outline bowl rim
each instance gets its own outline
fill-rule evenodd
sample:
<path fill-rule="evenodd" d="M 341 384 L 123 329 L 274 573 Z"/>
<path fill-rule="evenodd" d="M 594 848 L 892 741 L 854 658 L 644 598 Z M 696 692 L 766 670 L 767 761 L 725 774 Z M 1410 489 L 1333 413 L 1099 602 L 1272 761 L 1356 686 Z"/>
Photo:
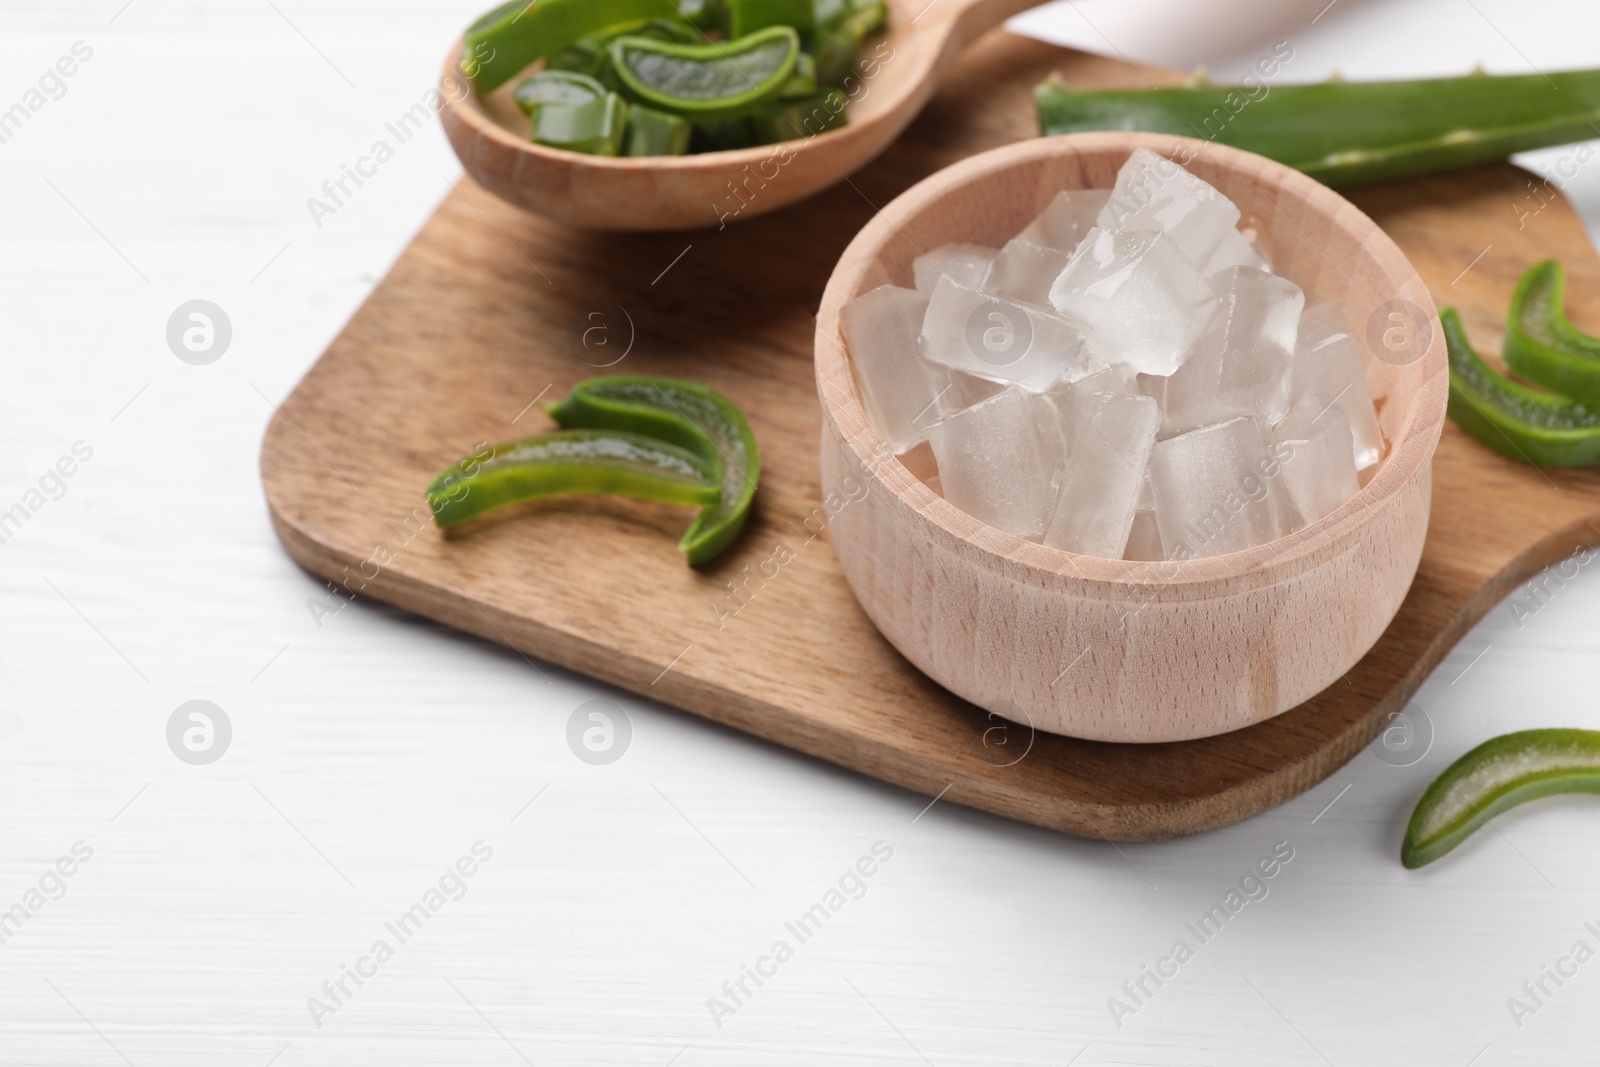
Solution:
<path fill-rule="evenodd" d="M 1425 283 L 1392 239 L 1370 218 L 1338 193 L 1297 170 L 1262 156 L 1218 143 L 1176 135 L 1107 131 L 1034 138 L 987 151 L 940 170 L 899 195 L 874 216 L 845 249 L 828 282 L 816 317 L 815 371 L 824 420 L 860 471 L 888 491 L 895 512 L 930 531 L 942 547 L 993 571 L 1036 584 L 1072 583 L 1075 591 L 1118 599 L 1153 589 L 1170 589 L 1187 599 L 1273 584 L 1356 549 L 1372 522 L 1420 477 L 1426 477 L 1444 425 L 1448 393 L 1448 363 L 1436 309 Z M 1377 472 L 1357 494 L 1323 519 L 1291 534 L 1239 552 L 1157 563 L 1102 559 L 1027 541 L 975 519 L 930 490 L 892 452 L 866 415 L 838 324 L 842 307 L 866 288 L 862 284 L 888 242 L 902 239 L 906 223 L 950 193 L 1014 168 L 1052 157 L 1149 148 L 1166 157 L 1180 145 L 1229 169 L 1246 166 L 1349 233 L 1396 297 L 1426 309 L 1433 327 L 1430 343 L 1418 361 L 1422 375 L 1404 420 Z"/>

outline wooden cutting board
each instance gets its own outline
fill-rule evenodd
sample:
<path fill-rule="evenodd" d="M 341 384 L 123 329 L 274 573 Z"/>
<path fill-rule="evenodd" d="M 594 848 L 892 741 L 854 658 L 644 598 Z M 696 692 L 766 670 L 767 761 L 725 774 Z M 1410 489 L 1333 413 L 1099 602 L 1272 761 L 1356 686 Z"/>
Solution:
<path fill-rule="evenodd" d="M 1600 538 L 1600 474 L 1537 470 L 1504 460 L 1448 425 L 1437 454 L 1429 542 L 1410 595 L 1377 647 L 1333 687 L 1291 712 L 1236 733 L 1194 742 L 1138 746 L 1029 735 L 952 696 L 912 668 L 873 629 L 848 590 L 828 541 L 816 467 L 820 419 L 811 367 L 813 315 L 836 258 L 877 207 L 955 159 L 1035 134 L 1030 88 L 1055 69 L 1076 85 L 1129 85 L 1174 78 L 996 33 L 972 47 L 928 110 L 887 155 L 817 199 L 751 223 L 674 236 L 582 233 L 514 210 L 467 182 L 451 195 L 271 422 L 261 470 L 275 528 L 291 555 L 309 570 L 425 616 L 908 789 L 1068 833 L 1122 840 L 1161 839 L 1228 825 L 1281 803 L 1323 780 L 1369 742 L 1471 624 L 1532 572 Z M 692 515 L 683 509 L 596 498 L 532 504 L 523 515 L 447 540 L 430 525 L 422 491 L 434 474 L 477 446 L 548 429 L 534 402 L 602 372 L 694 377 L 727 392 L 748 414 L 761 442 L 765 469 L 756 514 L 736 548 L 704 572 L 685 568 L 673 545 Z M 1600 331 L 1600 265 L 1580 222 L 1560 195 L 1526 173 L 1506 165 L 1361 190 L 1353 196 L 1409 254 L 1440 305 L 1458 306 L 1483 351 L 1498 351 L 1502 317 L 1516 277 L 1533 262 L 1553 255 L 1568 265 L 1573 318 Z"/>

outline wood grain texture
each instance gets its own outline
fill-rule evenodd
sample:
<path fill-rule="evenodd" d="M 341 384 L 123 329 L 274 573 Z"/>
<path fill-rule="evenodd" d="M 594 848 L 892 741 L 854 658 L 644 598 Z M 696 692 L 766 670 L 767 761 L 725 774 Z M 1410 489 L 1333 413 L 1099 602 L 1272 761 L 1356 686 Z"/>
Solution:
<path fill-rule="evenodd" d="M 804 199 L 850 175 L 885 150 L 926 105 L 942 76 L 969 41 L 1034 5 L 1037 0 L 888 0 L 890 15 L 886 34 L 867 43 L 860 72 L 843 87 L 849 104 L 849 125 L 783 144 L 681 156 L 610 158 L 567 152 L 530 142 L 527 121 L 512 96 L 516 79 L 482 99 L 468 91 L 459 71 L 460 42 L 452 46 L 441 77 L 442 120 L 450 142 L 470 177 L 506 201 L 572 225 L 619 232 L 715 228 L 731 216 L 746 221 Z"/>
<path fill-rule="evenodd" d="M 861 498 L 835 518 L 831 533 L 849 584 L 892 645 L 951 690 L 998 715 L 1046 732 L 1111 742 L 1181 741 L 1224 733 L 1279 715 L 1328 687 L 1366 654 L 1398 611 L 1420 558 L 1428 520 L 1430 462 L 1443 424 L 1449 382 L 1444 343 L 1426 288 L 1398 248 L 1364 215 L 1332 191 L 1288 167 L 1223 146 L 1173 136 L 1101 133 L 1032 139 L 971 158 L 914 187 L 876 216 L 846 250 L 823 297 L 816 334 L 816 368 L 824 417 L 823 498 Z M 997 247 L 1024 228 L 1062 189 L 1109 188 L 1132 150 L 1140 147 L 1169 156 L 1234 200 L 1249 216 L 1277 270 L 1303 286 L 1308 303 L 1337 302 L 1354 328 L 1390 452 L 1358 494 L 1316 524 L 1248 551 L 1206 556 L 1204 541 L 1171 547 L 1199 557 L 1152 564 L 1092 558 L 1031 543 L 987 525 L 953 507 L 893 457 L 867 418 L 840 332 L 840 313 L 851 300 L 886 282 L 910 286 L 914 257 L 952 241 Z M 1405 302 L 1411 343 L 1377 357 L 1365 327 L 1397 302 Z M 1282 467 L 1241 472 L 1233 496 L 1269 491 Z M 1213 503 L 1226 522 L 1230 505 L 1221 497 Z"/>
<path fill-rule="evenodd" d="M 284 405 L 265 439 L 261 469 L 275 528 L 302 565 L 369 595 L 906 788 L 1071 833 L 1129 841 L 1179 836 L 1233 823 L 1289 799 L 1324 778 L 1363 748 L 1464 631 L 1516 583 L 1580 545 L 1599 541 L 1600 476 L 1522 467 L 1481 447 L 1447 424 L 1435 460 L 1430 532 L 1411 592 L 1373 652 L 1321 694 L 1281 716 L 1225 736 L 1175 744 L 1121 745 L 1021 733 L 934 684 L 891 649 L 857 606 L 829 547 L 816 470 L 820 420 L 812 374 L 813 314 L 837 258 L 878 207 L 942 166 L 1034 132 L 1028 88 L 1056 68 L 1076 85 L 1143 83 L 1130 67 L 999 35 L 980 41 L 908 135 L 855 178 L 788 212 L 696 238 L 585 233 L 519 213 L 464 182 Z M 722 389 L 748 411 L 763 445 L 764 485 L 749 532 L 724 561 L 700 574 L 684 568 L 672 547 L 689 513 L 617 502 L 558 502 L 447 542 L 429 526 L 421 492 L 432 475 L 476 445 L 544 428 L 530 401 L 593 374 L 607 360 L 575 342 L 585 315 L 608 304 L 626 309 L 638 334 L 620 370 L 692 376 Z M 1360 191 L 1354 198 L 1405 250 L 1439 304 L 1459 305 L 1483 350 L 1494 352 L 1513 281 L 1530 262 L 1552 254 L 1568 264 L 1575 320 L 1600 322 L 1600 267 L 1575 216 L 1558 200 L 1517 228 L 1529 176 L 1507 165 Z"/>

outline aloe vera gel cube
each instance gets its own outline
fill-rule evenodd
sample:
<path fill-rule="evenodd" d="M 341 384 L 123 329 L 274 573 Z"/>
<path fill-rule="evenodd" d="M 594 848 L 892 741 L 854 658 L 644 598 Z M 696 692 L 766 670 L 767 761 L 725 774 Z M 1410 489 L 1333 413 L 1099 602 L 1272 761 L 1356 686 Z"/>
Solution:
<path fill-rule="evenodd" d="M 1183 364 L 1169 377 L 1163 433 L 1169 436 L 1241 415 L 1256 415 L 1271 425 L 1289 412 L 1292 358 L 1305 297 L 1293 282 L 1249 267 L 1233 267 L 1219 277 L 1219 300 L 1209 322 Z"/>
<path fill-rule="evenodd" d="M 1308 394 L 1299 399 L 1289 414 L 1273 431 L 1274 453 L 1281 466 L 1280 506 L 1284 506 L 1286 523 L 1291 530 L 1313 524 L 1333 511 L 1358 492 L 1359 484 L 1353 454 L 1350 422 L 1340 407 L 1314 394 Z"/>
<path fill-rule="evenodd" d="M 983 287 L 992 294 L 1027 303 L 1044 306 L 1048 305 L 1050 288 L 1070 258 L 1071 253 L 1053 247 L 1033 244 L 1018 237 L 1007 243 L 993 261 Z"/>
<path fill-rule="evenodd" d="M 933 423 L 927 430 L 946 499 L 972 517 L 1022 538 L 1037 541 L 1044 535 L 1054 497 L 1051 475 L 1052 463 L 1042 447 L 1031 417 L 1027 394 L 1013 386 L 984 401 Z"/>
<path fill-rule="evenodd" d="M 1155 230 L 1170 236 L 1191 263 L 1202 269 L 1230 233 L 1236 235 L 1241 211 L 1207 182 L 1187 172 L 1182 166 L 1145 148 L 1135 149 L 1119 172 L 1111 196 L 1097 218 L 1100 228 L 1115 230 Z"/>
<path fill-rule="evenodd" d="M 1092 347 L 1104 359 L 1127 364 L 1142 373 L 1169 375 L 1178 369 L 1207 324 L 1218 299 L 1173 238 L 1158 230 L 1109 230 L 1098 227 L 1090 232 L 1051 287 L 1050 301 L 1057 311 L 1083 324 L 1093 339 Z"/>
<path fill-rule="evenodd" d="M 945 244 L 913 260 L 913 272 L 916 289 L 931 294 L 941 277 L 947 277 L 957 285 L 970 290 L 982 290 L 996 255 L 996 248 L 960 243 Z"/>
<path fill-rule="evenodd" d="M 933 289 L 921 332 L 924 356 L 951 369 L 1004 384 L 1017 384 L 1032 392 L 1042 392 L 1058 382 L 1083 377 L 1083 335 L 1076 323 L 1049 310 L 993 296 L 958 284 L 948 276 L 942 276 Z"/>
<path fill-rule="evenodd" d="M 1361 471 L 1382 461 L 1384 445 L 1358 344 L 1336 303 L 1306 307 L 1306 295 L 1293 279 L 1275 274 L 1254 229 L 1239 229 L 1241 211 L 1215 188 L 1170 160 L 1140 148 L 1120 168 L 1113 190 L 1061 191 L 1030 221 L 999 248 L 961 242 L 935 247 L 911 261 L 916 290 L 885 285 L 844 307 L 841 322 L 867 405 L 884 436 L 925 484 L 977 520 L 1047 547 L 1100 558 L 1169 563 L 1249 550 L 1321 522 L 1360 492 Z"/>
<path fill-rule="evenodd" d="M 1336 404 L 1348 420 L 1352 436 L 1353 457 L 1358 470 L 1363 470 L 1377 463 L 1383 453 L 1383 439 L 1358 347 L 1342 312 L 1336 304 L 1324 302 L 1307 310 L 1301 320 L 1293 370 L 1291 388 L 1295 400 L 1308 395 L 1320 396 Z"/>
<path fill-rule="evenodd" d="M 867 410 L 894 451 L 903 453 L 925 439 L 922 427 L 937 417 L 937 396 L 947 383 L 943 369 L 920 356 L 919 335 L 928 302 L 926 294 L 886 284 L 856 298 L 841 313 L 841 333 L 852 356 L 856 372 L 864 390 Z"/>
<path fill-rule="evenodd" d="M 1030 223 L 1015 239 L 1032 245 L 1052 248 L 1069 253 L 1074 252 L 1089 231 L 1097 226 L 1097 220 L 1112 195 L 1109 190 L 1072 190 L 1057 193 L 1045 210 Z"/>
<path fill-rule="evenodd" d="M 1280 519 L 1274 487 L 1268 479 L 1273 467 L 1258 420 L 1244 416 L 1157 442 L 1152 450 L 1149 467 L 1160 538 L 1169 559 L 1218 555 L 1247 549 L 1280 536 Z"/>
<path fill-rule="evenodd" d="M 1147 466 L 1161 420 L 1159 405 L 1149 397 L 1103 392 L 1089 395 L 1078 409 L 1059 495 L 1044 540 L 1045 544 L 1075 552 L 1107 558 L 1119 558 L 1124 554 L 1145 481 Z"/>

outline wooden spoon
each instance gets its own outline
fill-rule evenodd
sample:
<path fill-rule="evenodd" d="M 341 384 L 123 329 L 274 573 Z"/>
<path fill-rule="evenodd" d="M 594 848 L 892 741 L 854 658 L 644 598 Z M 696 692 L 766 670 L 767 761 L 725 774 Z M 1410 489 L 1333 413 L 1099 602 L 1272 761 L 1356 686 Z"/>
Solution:
<path fill-rule="evenodd" d="M 929 100 L 940 78 L 966 44 L 1040 0 L 891 0 L 887 33 L 866 43 L 860 72 L 845 89 L 850 101 L 848 126 L 805 139 L 746 149 L 681 156 L 638 158 L 599 157 L 545 147 L 528 141 L 528 121 L 511 97 L 517 78 L 482 99 L 473 94 L 459 71 L 460 41 L 452 47 L 441 81 L 442 118 L 449 141 L 473 180 L 514 205 L 583 228 L 624 231 L 677 230 L 721 226 L 763 215 L 810 196 L 848 176 L 879 154 L 900 134 Z"/>

